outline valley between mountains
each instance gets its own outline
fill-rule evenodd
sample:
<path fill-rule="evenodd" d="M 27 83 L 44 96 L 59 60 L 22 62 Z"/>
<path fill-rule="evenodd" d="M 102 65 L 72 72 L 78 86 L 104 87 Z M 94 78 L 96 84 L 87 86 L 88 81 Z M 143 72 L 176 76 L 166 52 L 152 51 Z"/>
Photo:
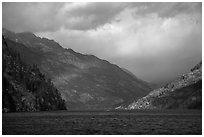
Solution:
<path fill-rule="evenodd" d="M 36 88 L 35 91 L 29 92 L 28 90 L 28 86 L 22 84 L 22 82 L 14 79 L 9 74 L 14 71 L 8 62 L 10 56 L 6 50 L 3 50 L 3 59 L 5 59 L 2 67 L 6 69 L 3 74 L 4 77 L 3 82 L 7 81 L 7 85 L 3 85 L 3 96 L 7 97 L 7 100 L 3 100 L 3 106 L 6 111 L 29 111 L 52 110 L 64 109 L 77 110 L 83 110 L 132 109 L 162 109 L 179 108 L 184 109 L 194 108 L 201 109 L 202 99 L 202 61 L 188 73 L 181 76 L 177 79 L 159 88 L 155 89 L 154 85 L 138 78 L 127 70 L 109 62 L 101 59 L 93 55 L 87 55 L 75 52 L 74 50 L 64 48 L 53 40 L 39 37 L 29 32 L 17 33 L 4 29 L 3 30 L 3 39 L 2 43 L 3 49 L 7 49 L 6 46 L 12 51 L 19 56 L 20 60 L 27 66 L 34 66 L 38 69 L 32 70 L 26 69 L 26 75 L 28 72 L 28 77 L 31 77 L 30 73 L 34 74 L 33 79 L 41 79 L 41 82 L 52 88 Z M 36 81 L 31 85 L 36 87 Z M 21 104 L 20 107 L 15 105 L 10 105 L 13 104 Z M 36 107 L 36 101 L 38 101 L 38 107 Z M 39 75 L 42 77 L 35 77 L 35 75 Z M 21 69 L 22 65 L 20 65 L 19 72 Z M 58 101 L 58 105 L 54 104 Z M 14 63 L 19 63 L 19 60 Z M 48 96 L 47 94 L 53 94 Z"/>

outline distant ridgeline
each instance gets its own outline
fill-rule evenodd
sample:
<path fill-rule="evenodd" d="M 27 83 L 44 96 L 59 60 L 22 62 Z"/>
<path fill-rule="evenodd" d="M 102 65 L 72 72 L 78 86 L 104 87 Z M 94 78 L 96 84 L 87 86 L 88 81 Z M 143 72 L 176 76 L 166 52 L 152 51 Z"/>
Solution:
<path fill-rule="evenodd" d="M 162 87 L 152 91 L 148 95 L 141 98 L 128 105 L 127 107 L 121 106 L 120 106 L 115 109 L 202 109 L 202 61 L 190 70 L 192 71 L 190 73 L 184 74 L 173 81 L 169 83 Z"/>
<path fill-rule="evenodd" d="M 64 100 L 62 100 L 61 96 L 58 90 L 55 88 L 50 79 L 46 79 L 44 75 L 44 74 L 41 73 L 36 65 L 31 66 L 22 61 L 20 54 L 9 47 L 9 46 L 6 42 L 3 36 L 2 41 L 2 88 L 3 86 L 2 95 L 2 108 L 3 112 L 11 112 L 34 111 L 57 110 L 65 109 L 65 105 Z"/>

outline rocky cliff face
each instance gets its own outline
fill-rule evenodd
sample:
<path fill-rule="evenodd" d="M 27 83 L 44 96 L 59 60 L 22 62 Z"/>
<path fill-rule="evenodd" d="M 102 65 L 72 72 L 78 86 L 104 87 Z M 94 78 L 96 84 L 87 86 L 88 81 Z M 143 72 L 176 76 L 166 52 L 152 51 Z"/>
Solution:
<path fill-rule="evenodd" d="M 152 91 L 148 95 L 141 98 L 128 105 L 128 107 L 123 107 L 119 106 L 118 109 L 120 108 L 127 109 L 176 109 L 180 108 L 181 109 L 198 108 L 202 109 L 202 62 L 198 63 L 193 69 L 192 68 L 190 73 L 184 74 L 173 81 L 169 83 L 162 87 Z"/>
<path fill-rule="evenodd" d="M 59 44 L 52 40 L 47 39 L 38 37 L 31 33 L 16 33 L 3 29 L 3 33 L 6 38 L 8 43 L 22 55 L 25 61 L 31 64 L 37 64 L 42 72 L 46 74 L 47 77 L 51 78 L 54 84 L 60 91 L 63 99 L 65 99 L 67 108 L 70 109 L 104 109 L 111 108 L 117 104 L 123 103 L 138 97 L 141 97 L 149 93 L 152 89 L 149 84 L 139 79 L 124 71 L 116 65 L 109 63 L 108 61 L 102 60 L 92 55 L 84 55 L 76 52 L 71 49 L 66 49 L 62 48 Z"/>
<path fill-rule="evenodd" d="M 3 38 L 2 45 L 2 81 L 2 87 L 3 85 L 2 92 L 2 108 L 3 112 L 9 112 L 32 111 L 56 110 L 65 109 L 65 103 L 62 99 L 58 90 L 55 88 L 50 80 L 45 79 L 44 75 L 41 73 L 36 65 L 31 66 L 26 64 L 21 58 L 21 55 L 13 49 L 10 46 Z"/>

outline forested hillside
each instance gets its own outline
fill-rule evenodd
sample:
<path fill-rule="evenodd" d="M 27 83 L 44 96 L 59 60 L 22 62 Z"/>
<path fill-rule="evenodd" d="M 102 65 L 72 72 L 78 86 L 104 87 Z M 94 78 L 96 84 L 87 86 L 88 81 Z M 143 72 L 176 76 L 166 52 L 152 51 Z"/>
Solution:
<path fill-rule="evenodd" d="M 46 79 L 44 74 L 41 73 L 36 64 L 31 66 L 22 61 L 21 56 L 18 52 L 15 51 L 11 48 L 9 46 L 6 42 L 3 36 L 2 41 L 2 88 L 3 86 L 2 95 L 2 105 L 3 112 L 10 112 L 33 111 L 57 110 L 65 109 L 65 105 L 64 100 L 62 100 L 60 93 L 54 86 L 50 79 Z"/>

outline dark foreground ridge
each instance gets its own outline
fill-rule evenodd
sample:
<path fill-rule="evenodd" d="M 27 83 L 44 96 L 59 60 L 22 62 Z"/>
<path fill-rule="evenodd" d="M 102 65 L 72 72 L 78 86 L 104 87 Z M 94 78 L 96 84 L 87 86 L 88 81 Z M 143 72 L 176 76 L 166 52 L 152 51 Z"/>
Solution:
<path fill-rule="evenodd" d="M 177 110 L 163 110 L 161 111 L 122 111 L 118 112 L 116 111 L 112 112 L 98 111 L 79 111 L 81 112 L 74 111 L 70 112 L 66 111 L 46 112 L 26 113 L 3 113 L 3 123 L 2 134 L 5 135 L 69 135 L 124 135 L 122 134 L 131 135 L 186 135 L 184 134 L 193 135 L 202 135 L 202 110 L 185 110 L 181 111 Z"/>
<path fill-rule="evenodd" d="M 64 100 L 62 100 L 61 96 L 58 90 L 55 88 L 50 79 L 46 79 L 44 75 L 40 71 L 36 65 L 31 66 L 22 61 L 20 54 L 11 48 L 10 47 L 4 39 L 4 37 L 3 36 L 2 47 L 3 52 L 2 57 L 2 63 L 3 61 L 2 69 L 3 67 L 2 74 L 2 84 L 3 88 L 2 93 L 2 101 L 3 105 L 2 108 L 3 112 L 11 112 L 34 111 L 57 110 L 61 110 L 65 109 L 65 105 Z"/>

